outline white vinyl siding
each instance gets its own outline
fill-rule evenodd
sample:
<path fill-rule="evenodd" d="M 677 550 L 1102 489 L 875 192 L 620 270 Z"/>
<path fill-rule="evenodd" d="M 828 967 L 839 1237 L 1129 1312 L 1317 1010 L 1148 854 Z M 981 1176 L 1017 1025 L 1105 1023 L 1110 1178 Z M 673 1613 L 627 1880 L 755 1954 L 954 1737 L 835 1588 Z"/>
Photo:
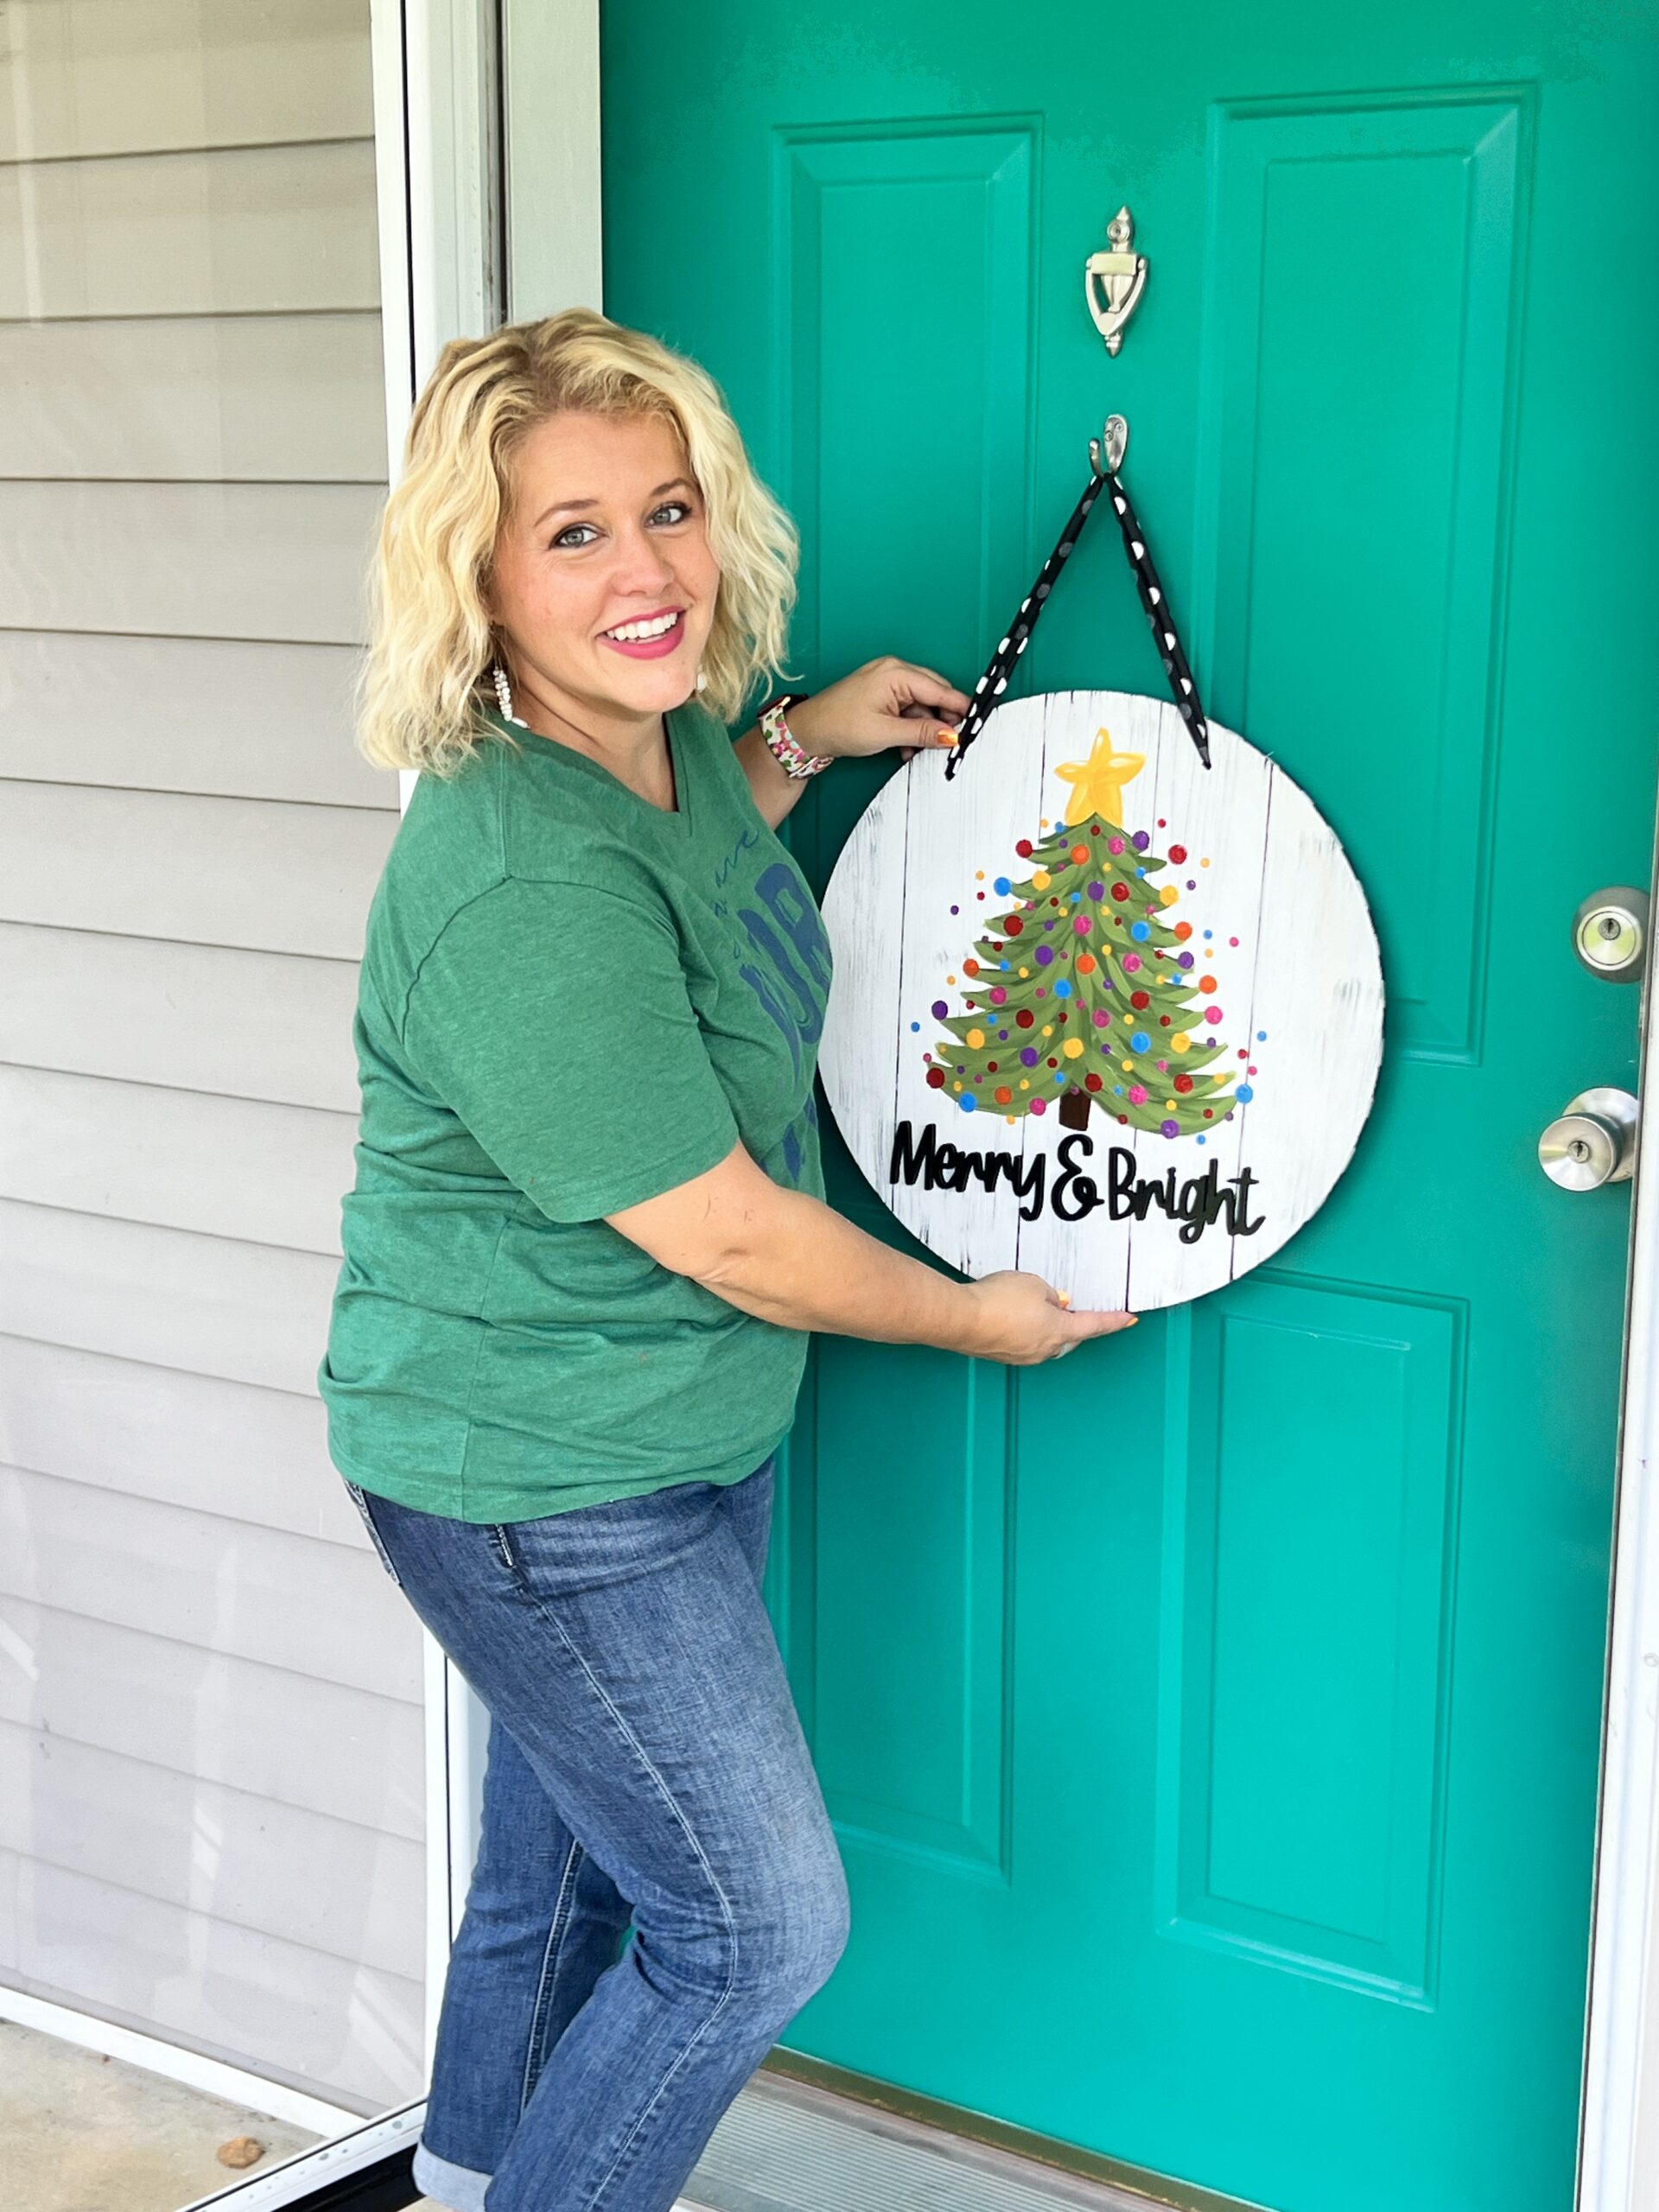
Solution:
<path fill-rule="evenodd" d="M 324 1341 L 358 1108 L 349 1032 L 365 913 L 397 818 L 397 778 L 369 770 L 351 746 L 348 697 L 362 638 L 364 561 L 384 495 L 385 441 L 367 0 L 12 0 L 0 16 L 0 1981 L 367 2112 L 420 2093 L 423 1991 L 422 1650 L 413 1616 L 382 1571 L 328 1457 L 315 1377 Z"/>

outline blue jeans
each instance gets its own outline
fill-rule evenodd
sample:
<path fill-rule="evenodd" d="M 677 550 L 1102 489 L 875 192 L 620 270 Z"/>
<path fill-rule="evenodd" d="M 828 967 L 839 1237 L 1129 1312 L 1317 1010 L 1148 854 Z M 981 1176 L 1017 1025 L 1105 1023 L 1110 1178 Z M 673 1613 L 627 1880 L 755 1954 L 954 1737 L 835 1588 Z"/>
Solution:
<path fill-rule="evenodd" d="M 474 1524 L 408 1508 L 350 1485 L 385 1566 L 491 1713 L 481 1843 L 447 1979 L 416 2182 L 428 2195 L 466 2212 L 669 2212 L 722 2113 L 791 2018 L 831 1973 L 848 1937 L 846 1879 L 760 1587 L 772 1514 L 772 1460 L 732 1486 L 690 1480 L 639 1497 L 503 1525 Z"/>

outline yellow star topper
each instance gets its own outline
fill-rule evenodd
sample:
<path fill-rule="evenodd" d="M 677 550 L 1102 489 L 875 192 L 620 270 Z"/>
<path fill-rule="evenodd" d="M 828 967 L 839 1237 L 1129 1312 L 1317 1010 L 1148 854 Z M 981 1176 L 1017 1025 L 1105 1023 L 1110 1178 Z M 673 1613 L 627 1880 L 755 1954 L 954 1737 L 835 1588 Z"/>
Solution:
<path fill-rule="evenodd" d="M 1115 753 L 1109 730 L 1099 728 L 1088 764 L 1057 765 L 1056 774 L 1074 786 L 1065 806 L 1064 819 L 1067 826 L 1078 823 L 1096 815 L 1121 827 L 1124 818 L 1122 786 L 1144 766 L 1145 755 Z"/>

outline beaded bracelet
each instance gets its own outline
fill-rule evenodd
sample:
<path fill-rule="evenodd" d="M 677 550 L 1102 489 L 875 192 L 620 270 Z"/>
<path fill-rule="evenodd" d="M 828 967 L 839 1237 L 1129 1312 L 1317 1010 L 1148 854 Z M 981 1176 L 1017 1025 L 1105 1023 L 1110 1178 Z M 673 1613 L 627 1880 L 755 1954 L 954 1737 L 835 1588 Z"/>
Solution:
<path fill-rule="evenodd" d="M 808 695 L 784 693 L 770 702 L 759 716 L 764 742 L 791 779 L 799 779 L 818 773 L 831 765 L 835 756 L 810 756 L 790 733 L 785 717 L 786 709 L 798 702 Z"/>

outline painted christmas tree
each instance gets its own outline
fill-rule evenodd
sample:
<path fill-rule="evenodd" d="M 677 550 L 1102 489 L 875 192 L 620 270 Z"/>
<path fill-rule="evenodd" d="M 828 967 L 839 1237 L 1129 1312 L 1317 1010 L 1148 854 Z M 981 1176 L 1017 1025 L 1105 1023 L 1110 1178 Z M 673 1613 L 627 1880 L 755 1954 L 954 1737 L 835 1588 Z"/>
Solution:
<path fill-rule="evenodd" d="M 1188 855 L 1177 842 L 1164 858 L 1151 853 L 1147 833 L 1124 831 L 1122 787 L 1142 766 L 1145 756 L 1116 753 L 1103 728 L 1086 765 L 1061 765 L 1056 773 L 1073 786 L 1062 823 L 1014 849 L 1031 867 L 1025 880 L 995 880 L 1000 910 L 962 967 L 963 1010 L 954 1015 L 942 999 L 931 1010 L 947 1033 L 928 1054 L 928 1083 L 966 1110 L 1043 1115 L 1053 1105 L 1067 1128 L 1086 1128 L 1092 1104 L 1126 1126 L 1169 1136 L 1204 1134 L 1252 1095 L 1224 1068 L 1217 975 L 1199 960 L 1191 923 L 1167 918 L 1181 896 L 1178 884 L 1155 879 Z"/>

